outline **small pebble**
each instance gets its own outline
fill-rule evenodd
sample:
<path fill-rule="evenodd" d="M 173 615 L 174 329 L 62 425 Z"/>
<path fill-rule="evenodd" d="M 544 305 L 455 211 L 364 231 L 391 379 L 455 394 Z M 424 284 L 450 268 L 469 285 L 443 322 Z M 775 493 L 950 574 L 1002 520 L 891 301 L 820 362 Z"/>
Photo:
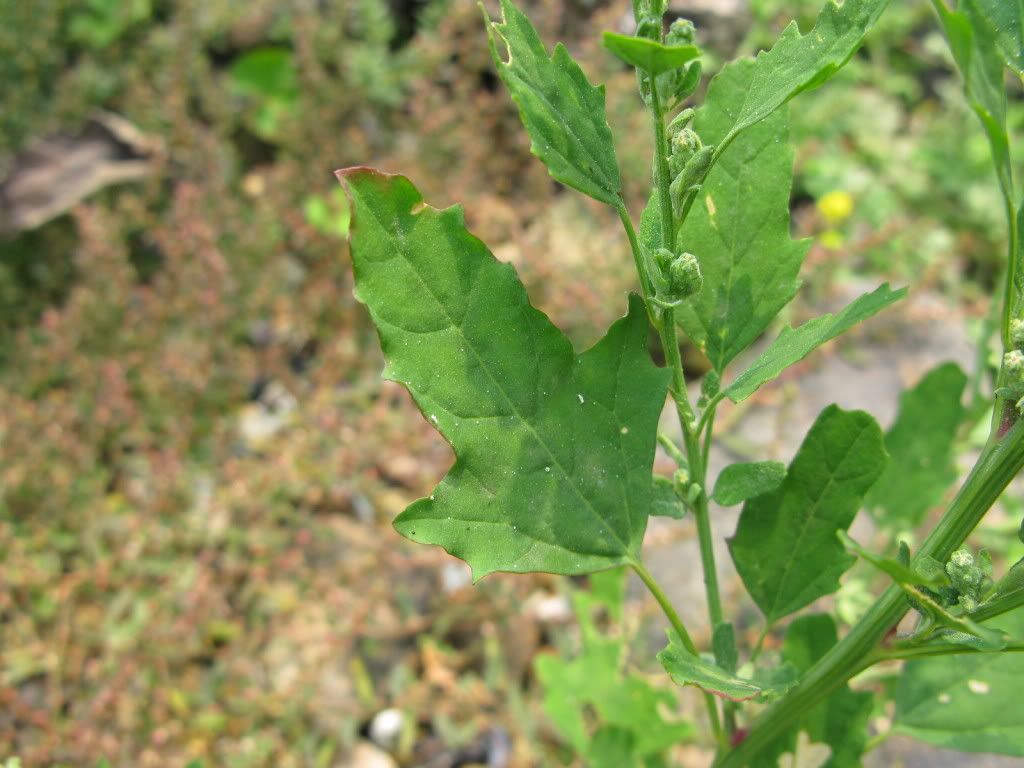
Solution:
<path fill-rule="evenodd" d="M 375 744 L 385 750 L 392 752 L 397 748 L 404 727 L 405 715 L 401 710 L 394 708 L 388 708 L 377 713 L 370 722 L 369 729 L 369 737 Z"/>

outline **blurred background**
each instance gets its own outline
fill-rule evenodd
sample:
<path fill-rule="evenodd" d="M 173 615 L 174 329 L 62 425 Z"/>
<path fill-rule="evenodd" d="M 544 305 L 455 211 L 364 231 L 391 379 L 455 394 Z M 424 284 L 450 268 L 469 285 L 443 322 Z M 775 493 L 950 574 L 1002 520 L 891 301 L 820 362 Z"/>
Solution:
<path fill-rule="evenodd" d="M 331 170 L 363 163 L 410 176 L 434 206 L 464 203 L 470 228 L 519 271 L 534 300 L 582 349 L 623 312 L 633 266 L 614 214 L 556 186 L 529 153 L 529 142 L 490 62 L 480 10 L 467 0 L 0 0 L 0 759 L 19 757 L 23 766 L 431 767 L 579 765 L 566 735 L 552 722 L 533 660 L 571 655 L 578 642 L 573 607 L 579 584 L 550 577 L 490 577 L 474 588 L 460 562 L 400 540 L 388 523 L 408 502 L 429 491 L 453 457 L 398 386 L 381 381 L 382 358 L 366 313 L 354 300 L 347 248 L 348 209 Z M 798 164 L 792 207 L 795 235 L 817 238 L 805 266 L 805 289 L 785 318 L 797 322 L 885 279 L 913 286 L 913 297 L 884 322 L 805 364 L 799 377 L 758 395 L 747 414 L 722 413 L 728 450 L 787 460 L 818 402 L 865 405 L 883 421 L 892 417 L 900 390 L 938 360 L 957 359 L 973 374 L 988 363 L 983 328 L 1004 253 L 1004 223 L 984 137 L 968 109 L 928 2 L 894 3 L 850 66 L 823 90 L 801 97 L 792 112 Z M 523 0 L 546 41 L 564 40 L 593 80 L 607 83 L 609 112 L 631 207 L 638 213 L 648 186 L 650 133 L 630 72 L 598 45 L 601 29 L 629 30 L 629 4 L 621 0 Z M 793 15 L 808 30 L 821 0 L 672 0 L 670 14 L 695 19 L 709 74 L 731 57 L 767 47 Z M 651 558 L 701 627 L 701 584 L 678 574 L 694 571 L 689 528 L 651 526 Z M 640 595 L 628 601 L 623 623 L 656 646 L 660 624 Z M 703 765 L 708 755 L 699 741 L 676 752 L 679 765 Z M 854 616 L 868 592 L 854 580 L 839 604 Z M 638 651 L 636 674 L 656 680 L 652 654 Z M 686 350 L 694 379 L 704 371 L 699 353 Z M 1012 103 L 1011 124 L 1022 128 L 1024 107 Z M 757 612 L 741 605 L 753 630 Z"/>

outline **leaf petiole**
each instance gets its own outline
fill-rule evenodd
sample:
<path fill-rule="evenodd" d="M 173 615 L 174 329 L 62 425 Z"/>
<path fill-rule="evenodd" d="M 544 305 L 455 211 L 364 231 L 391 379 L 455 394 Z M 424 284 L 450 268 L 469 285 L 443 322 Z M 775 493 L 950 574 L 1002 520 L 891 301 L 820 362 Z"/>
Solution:
<path fill-rule="evenodd" d="M 653 576 L 640 561 L 632 561 L 631 566 L 658 603 L 673 629 L 677 634 L 687 651 L 694 655 L 699 657 L 699 652 L 677 611 Z M 710 722 L 715 738 L 720 750 L 727 750 L 729 745 L 721 724 L 715 699 L 711 694 L 705 693 L 704 698 Z"/>

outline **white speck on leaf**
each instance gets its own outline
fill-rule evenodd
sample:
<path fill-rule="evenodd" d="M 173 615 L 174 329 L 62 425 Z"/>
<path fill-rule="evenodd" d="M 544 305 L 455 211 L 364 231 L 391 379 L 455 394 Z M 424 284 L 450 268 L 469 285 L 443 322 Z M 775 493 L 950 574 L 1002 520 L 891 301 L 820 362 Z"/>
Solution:
<path fill-rule="evenodd" d="M 947 693 L 940 693 L 937 698 L 938 702 L 941 704 L 948 704 L 951 700 L 951 696 Z"/>
<path fill-rule="evenodd" d="M 545 472 L 549 472 L 551 471 L 551 467 L 550 466 L 546 466 L 545 468 Z"/>
<path fill-rule="evenodd" d="M 629 433 L 629 428 L 625 426 L 621 428 L 620 432 L 623 436 Z"/>
<path fill-rule="evenodd" d="M 584 398 L 582 394 L 578 393 L 577 396 L 579 400 L 580 404 L 584 404 L 585 402 Z"/>
<path fill-rule="evenodd" d="M 975 680 L 968 680 L 968 687 L 972 693 L 981 695 L 988 694 L 990 690 L 989 684 L 983 681 Z"/>

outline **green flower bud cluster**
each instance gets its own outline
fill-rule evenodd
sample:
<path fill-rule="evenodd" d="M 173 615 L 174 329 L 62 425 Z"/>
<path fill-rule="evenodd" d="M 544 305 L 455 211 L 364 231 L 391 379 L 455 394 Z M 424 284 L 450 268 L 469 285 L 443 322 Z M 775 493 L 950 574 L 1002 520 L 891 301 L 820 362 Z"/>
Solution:
<path fill-rule="evenodd" d="M 967 549 L 959 549 L 952 554 L 944 569 L 949 579 L 949 586 L 939 587 L 939 596 L 945 605 L 958 605 L 968 614 L 976 610 L 981 601 L 986 597 L 993 587 L 991 559 L 985 551 L 980 552 L 976 559 Z"/>
<path fill-rule="evenodd" d="M 673 486 L 676 494 L 685 504 L 691 508 L 695 506 L 704 490 L 701 485 L 692 481 L 688 471 L 684 469 L 678 469 L 675 473 L 673 479 Z"/>
<path fill-rule="evenodd" d="M 700 83 L 702 68 L 700 61 L 695 60 L 680 68 L 658 75 L 657 83 L 662 109 L 668 112 L 678 107 L 696 90 Z M 663 18 L 666 8 L 665 0 L 651 0 L 647 2 L 634 3 L 634 13 L 637 24 L 636 37 L 660 42 L 663 38 Z M 685 19 L 678 19 L 673 22 L 663 40 L 664 44 L 672 47 L 694 45 L 696 38 L 696 28 L 692 21 Z M 651 76 L 638 69 L 637 74 L 640 93 L 646 105 L 651 106 L 652 89 Z"/>
<path fill-rule="evenodd" d="M 1002 361 L 1003 372 L 1005 376 L 1003 386 L 995 393 L 999 396 L 1016 401 L 1016 407 L 1019 413 L 1024 414 L 1024 350 L 1024 319 L 1016 318 L 1011 321 L 1010 328 L 1010 343 L 1014 348 L 1004 354 Z"/>
<path fill-rule="evenodd" d="M 654 255 L 658 269 L 655 277 L 656 301 L 663 307 L 676 307 L 683 301 L 699 292 L 704 284 L 698 260 L 693 254 L 686 252 L 676 255 L 664 248 L 658 248 Z"/>
<path fill-rule="evenodd" d="M 700 147 L 682 164 L 682 168 L 674 177 L 670 186 L 670 194 L 672 202 L 674 215 L 680 219 L 683 211 L 697 194 L 713 162 L 715 146 L 709 145 Z"/>
<path fill-rule="evenodd" d="M 681 18 L 674 21 L 670 27 L 666 39 L 666 43 L 671 46 L 691 45 L 695 44 L 696 34 L 696 29 L 695 25 L 691 20 Z"/>

